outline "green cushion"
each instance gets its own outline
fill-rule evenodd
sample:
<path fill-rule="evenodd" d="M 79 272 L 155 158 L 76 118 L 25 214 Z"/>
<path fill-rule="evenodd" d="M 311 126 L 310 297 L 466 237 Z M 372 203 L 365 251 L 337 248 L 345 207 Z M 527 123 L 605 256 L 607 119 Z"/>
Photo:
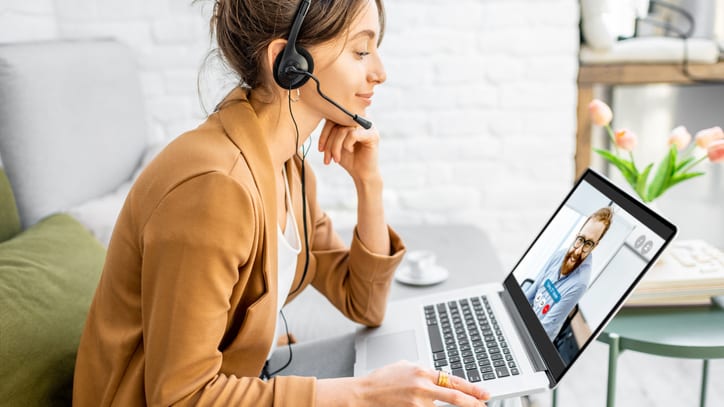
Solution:
<path fill-rule="evenodd" d="M 98 281 L 105 257 L 105 249 L 81 224 L 68 215 L 58 214 L 47 217 L 8 241 L 0 243 L 0 404 L 11 406 L 45 406 L 70 405 L 75 357 L 86 315 Z"/>
<path fill-rule="evenodd" d="M 3 169 L 0 167 L 0 242 L 3 242 L 19 233 L 21 229 L 20 221 L 13 192 L 11 186 Z"/>

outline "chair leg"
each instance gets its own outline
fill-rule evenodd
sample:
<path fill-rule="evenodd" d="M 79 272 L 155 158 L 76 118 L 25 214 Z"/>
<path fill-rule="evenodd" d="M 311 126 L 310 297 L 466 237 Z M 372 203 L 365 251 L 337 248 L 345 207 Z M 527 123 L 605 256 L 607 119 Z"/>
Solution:
<path fill-rule="evenodd" d="M 709 360 L 707 359 L 703 359 L 702 378 L 701 390 L 700 401 L 700 407 L 705 407 L 706 403 L 706 397 L 708 377 L 708 368 Z"/>
<path fill-rule="evenodd" d="M 606 407 L 614 407 L 615 403 L 615 391 L 616 381 L 617 361 L 619 354 L 619 336 L 613 333 L 609 335 L 610 339 L 609 350 L 608 371 L 607 394 L 607 400 Z"/>

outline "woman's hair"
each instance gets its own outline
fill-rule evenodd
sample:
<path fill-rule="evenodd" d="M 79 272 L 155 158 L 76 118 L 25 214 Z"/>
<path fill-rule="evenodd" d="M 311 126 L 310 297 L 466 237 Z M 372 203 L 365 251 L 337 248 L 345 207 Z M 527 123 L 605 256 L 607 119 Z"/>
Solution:
<path fill-rule="evenodd" d="M 223 61 L 238 77 L 242 86 L 253 89 L 263 85 L 262 67 L 267 47 L 273 40 L 288 37 L 295 14 L 299 4 L 299 0 L 215 0 L 210 25 L 211 33 L 216 36 L 218 51 Z M 306 48 L 324 43 L 342 35 L 362 9 L 367 0 L 313 0 L 303 23 L 297 39 L 297 45 Z M 382 0 L 375 0 L 379 11 L 380 29 L 380 41 L 384 30 L 384 12 Z"/>
<path fill-rule="evenodd" d="M 585 225 L 589 220 L 593 220 L 602 223 L 604 226 L 604 228 L 599 239 L 599 241 L 601 240 L 608 230 L 611 224 L 613 219 L 614 213 L 613 209 L 609 206 L 610 207 L 604 207 L 599 209 L 589 216 L 584 224 Z"/>

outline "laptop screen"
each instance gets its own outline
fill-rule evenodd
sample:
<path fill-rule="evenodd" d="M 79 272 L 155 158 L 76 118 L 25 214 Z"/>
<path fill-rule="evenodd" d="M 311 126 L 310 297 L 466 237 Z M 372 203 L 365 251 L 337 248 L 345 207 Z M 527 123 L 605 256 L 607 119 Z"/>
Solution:
<path fill-rule="evenodd" d="M 549 373 L 557 383 L 570 365 L 600 332 L 622 304 L 646 271 L 676 234 L 676 227 L 593 171 L 589 170 L 584 174 L 534 241 L 505 282 L 506 287 L 516 305 L 549 369 Z"/>

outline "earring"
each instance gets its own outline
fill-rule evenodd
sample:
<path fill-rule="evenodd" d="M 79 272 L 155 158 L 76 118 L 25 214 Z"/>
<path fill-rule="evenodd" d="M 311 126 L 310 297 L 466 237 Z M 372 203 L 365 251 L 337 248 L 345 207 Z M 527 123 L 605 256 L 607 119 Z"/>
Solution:
<path fill-rule="evenodd" d="M 300 89 L 297 88 L 296 91 L 296 98 L 292 98 L 291 95 L 291 90 L 289 96 L 289 97 L 292 102 L 298 102 L 300 99 L 301 94 Z"/>

